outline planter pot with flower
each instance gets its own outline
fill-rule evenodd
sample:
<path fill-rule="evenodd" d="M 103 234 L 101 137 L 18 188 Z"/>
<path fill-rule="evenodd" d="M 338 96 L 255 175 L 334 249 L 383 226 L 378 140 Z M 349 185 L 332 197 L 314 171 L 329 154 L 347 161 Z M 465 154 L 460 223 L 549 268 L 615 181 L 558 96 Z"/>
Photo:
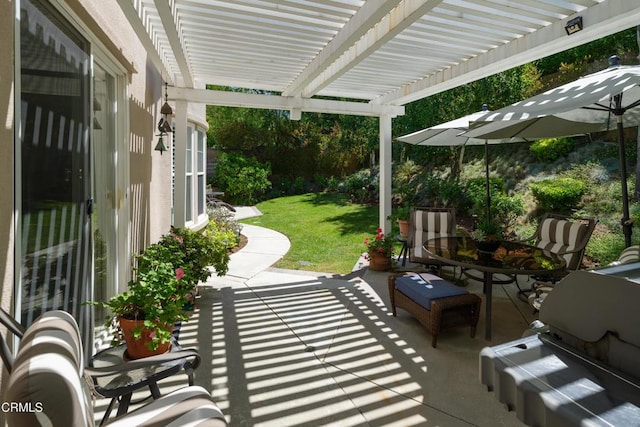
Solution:
<path fill-rule="evenodd" d="M 211 225 L 203 232 L 174 228 L 158 242 L 150 245 L 140 254 L 135 257 L 134 278 L 129 282 L 127 291 L 114 296 L 107 302 L 90 303 L 108 308 L 114 316 L 108 318 L 105 326 L 109 327 L 115 323 L 117 327 L 116 335 L 113 344 L 127 342 L 127 356 L 132 359 L 149 356 L 147 352 L 137 352 L 134 347 L 142 340 L 143 348 L 156 352 L 167 351 L 170 344 L 175 323 L 188 319 L 187 313 L 196 285 L 201 281 L 206 281 L 213 273 L 212 266 L 218 275 L 224 275 L 228 268 L 229 250 L 235 243 L 234 237 L 230 232 L 220 231 Z M 123 332 L 123 325 L 128 320 L 137 321 L 131 332 Z"/>
<path fill-rule="evenodd" d="M 390 269 L 392 265 L 392 257 L 394 249 L 394 239 L 388 236 L 385 236 L 380 228 L 378 228 L 376 236 L 372 238 L 367 237 L 364 242 L 367 248 L 367 258 L 369 261 L 369 268 L 378 271 L 386 271 Z"/>
<path fill-rule="evenodd" d="M 183 274 L 180 268 L 176 269 L 172 263 L 146 258 L 146 252 L 138 256 L 138 260 L 145 259 L 143 268 L 138 267 L 135 272 L 135 279 L 130 281 L 128 285 L 128 290 L 115 296 L 108 301 L 96 303 L 110 309 L 119 327 L 118 334 L 113 343 L 127 342 L 127 358 L 134 359 L 168 351 L 170 347 L 174 324 L 179 321 L 186 320 L 187 316 L 183 310 Z M 109 318 L 105 326 L 110 326 L 113 320 Z"/>

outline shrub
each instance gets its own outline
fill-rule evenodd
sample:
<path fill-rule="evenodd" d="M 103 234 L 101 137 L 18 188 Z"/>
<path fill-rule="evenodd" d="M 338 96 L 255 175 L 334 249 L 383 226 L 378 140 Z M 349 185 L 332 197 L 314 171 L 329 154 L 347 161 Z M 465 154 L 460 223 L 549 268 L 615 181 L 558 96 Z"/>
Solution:
<path fill-rule="evenodd" d="M 214 185 L 225 192 L 225 198 L 232 203 L 251 205 L 258 201 L 263 194 L 271 187 L 271 183 L 268 178 L 271 173 L 270 167 L 268 163 L 261 163 L 253 157 L 249 158 L 233 153 L 221 153 L 218 158 L 214 180 Z"/>
<path fill-rule="evenodd" d="M 378 183 L 378 175 L 367 169 L 357 171 L 353 174 L 346 177 L 338 186 L 338 192 L 350 195 L 350 201 L 356 203 L 369 203 L 373 202 L 377 199 Z"/>
<path fill-rule="evenodd" d="M 431 176 L 427 176 L 418 181 L 416 188 L 416 197 L 415 195 L 416 206 L 432 206 L 455 207 L 458 212 L 467 212 L 469 203 L 465 190 L 459 181 L 455 180 L 446 180 Z"/>
<path fill-rule="evenodd" d="M 209 217 L 210 225 L 208 226 L 219 231 L 226 233 L 228 232 L 235 236 L 235 242 L 234 246 L 240 243 L 240 234 L 242 227 L 235 218 L 235 214 L 225 207 L 216 207 L 212 206 L 207 208 L 207 213 Z"/>
<path fill-rule="evenodd" d="M 466 183 L 465 190 L 471 204 L 471 212 L 480 216 L 485 212 L 486 204 L 486 178 L 474 178 L 468 180 Z M 500 178 L 490 178 L 489 183 L 491 190 L 491 194 L 492 196 L 496 194 L 505 193 L 506 189 L 505 188 L 504 180 Z"/>
<path fill-rule="evenodd" d="M 173 264 L 176 268 L 181 267 L 184 273 L 184 281 L 189 288 L 195 286 L 200 282 L 206 282 L 212 273 L 208 266 L 215 266 L 217 275 L 221 276 L 227 273 L 229 258 L 229 249 L 235 245 L 235 237 L 233 233 L 220 230 L 215 224 L 210 222 L 203 232 L 195 231 L 188 228 L 172 228 L 170 233 L 165 234 L 160 241 L 146 248 L 144 252 L 144 256 L 138 257 L 138 271 L 150 269 L 148 262 L 159 260 Z"/>
<path fill-rule="evenodd" d="M 562 212 L 568 212 L 577 207 L 586 191 L 586 186 L 584 182 L 573 178 L 565 177 L 563 178 L 549 179 L 533 183 L 530 186 L 533 195 L 536 200 L 539 209 L 544 212 L 549 212 L 553 211 Z"/>
<path fill-rule="evenodd" d="M 493 222 L 498 224 L 502 227 L 503 231 L 512 229 L 515 225 L 519 216 L 525 214 L 525 205 L 524 198 L 519 195 L 515 195 L 511 196 L 506 193 L 504 181 L 500 178 L 490 178 L 491 196 L 491 203 L 490 210 Z M 477 178 L 467 181 L 466 187 L 467 195 L 471 203 L 471 212 L 483 220 L 486 218 L 486 178 Z"/>
<path fill-rule="evenodd" d="M 616 260 L 625 247 L 624 240 L 624 236 L 620 230 L 604 233 L 598 233 L 597 228 L 587 246 L 586 254 L 600 265 L 604 266 L 611 262 Z"/>
<path fill-rule="evenodd" d="M 552 162 L 559 158 L 566 156 L 574 149 L 574 143 L 572 139 L 561 137 L 563 138 L 557 138 L 541 139 L 531 144 L 530 149 L 534 156 L 541 162 Z"/>
<path fill-rule="evenodd" d="M 409 160 L 396 166 L 393 173 L 392 190 L 393 204 L 403 209 L 406 213 L 406 218 L 402 218 L 405 214 L 400 214 L 401 219 L 408 219 L 408 208 L 416 205 L 417 187 L 420 181 L 421 175 L 424 169 L 411 160 Z"/>

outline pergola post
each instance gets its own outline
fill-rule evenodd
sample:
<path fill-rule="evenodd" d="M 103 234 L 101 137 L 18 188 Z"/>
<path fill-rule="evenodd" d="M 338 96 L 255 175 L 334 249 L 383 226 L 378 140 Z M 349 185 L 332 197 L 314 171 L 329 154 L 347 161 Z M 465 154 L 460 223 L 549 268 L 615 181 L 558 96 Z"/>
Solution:
<path fill-rule="evenodd" d="M 389 218 L 391 214 L 392 184 L 392 143 L 391 139 L 392 133 L 392 115 L 381 115 L 379 118 L 379 139 L 380 137 L 379 150 L 380 155 L 379 162 L 380 167 L 379 180 L 379 225 L 385 235 L 391 232 L 391 222 Z"/>
<path fill-rule="evenodd" d="M 175 138 L 174 163 L 175 167 L 174 174 L 174 182 L 173 221 L 173 225 L 178 228 L 184 227 L 186 222 L 186 160 L 187 126 L 187 115 L 188 103 L 184 101 L 176 101 L 175 114 Z"/>

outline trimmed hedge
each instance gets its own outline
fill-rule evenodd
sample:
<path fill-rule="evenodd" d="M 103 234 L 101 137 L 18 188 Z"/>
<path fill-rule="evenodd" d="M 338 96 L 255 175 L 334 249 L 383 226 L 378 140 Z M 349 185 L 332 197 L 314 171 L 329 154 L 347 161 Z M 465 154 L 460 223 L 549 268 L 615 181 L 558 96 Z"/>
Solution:
<path fill-rule="evenodd" d="M 579 206 L 582 197 L 586 192 L 586 186 L 584 182 L 573 178 L 565 177 L 561 178 L 549 179 L 533 183 L 530 186 L 533 195 L 537 202 L 538 209 L 544 212 L 568 212 Z"/>
<path fill-rule="evenodd" d="M 530 150 L 538 161 L 548 163 L 555 161 L 557 159 L 565 156 L 572 152 L 574 148 L 574 141 L 568 138 L 563 137 L 559 138 L 551 138 L 538 140 L 531 144 Z"/>

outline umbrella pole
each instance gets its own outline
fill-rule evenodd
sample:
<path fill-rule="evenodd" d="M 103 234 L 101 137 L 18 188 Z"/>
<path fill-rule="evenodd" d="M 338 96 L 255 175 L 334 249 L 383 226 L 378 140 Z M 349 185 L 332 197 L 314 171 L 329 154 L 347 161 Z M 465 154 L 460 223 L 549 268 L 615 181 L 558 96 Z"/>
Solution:
<path fill-rule="evenodd" d="M 621 221 L 625 238 L 625 247 L 631 246 L 632 225 L 630 221 L 627 181 L 626 158 L 624 143 L 623 116 L 621 115 L 616 115 L 617 129 L 617 134 L 619 151 L 621 178 L 623 211 L 623 217 Z M 616 95 L 616 107 L 621 100 L 619 99 L 620 95 Z"/>
<path fill-rule="evenodd" d="M 486 184 L 486 210 L 487 224 L 491 224 L 491 197 L 490 186 L 489 165 L 488 140 L 485 140 L 485 151 L 484 155 L 485 159 Z"/>

